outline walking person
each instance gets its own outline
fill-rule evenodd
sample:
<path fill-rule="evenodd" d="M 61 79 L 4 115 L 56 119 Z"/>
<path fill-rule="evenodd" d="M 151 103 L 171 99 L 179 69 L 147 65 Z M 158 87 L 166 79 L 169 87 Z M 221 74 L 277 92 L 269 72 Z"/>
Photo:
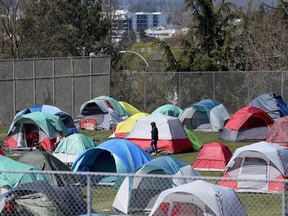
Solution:
<path fill-rule="evenodd" d="M 156 124 L 155 122 L 151 122 L 152 129 L 151 132 L 151 141 L 150 145 L 152 150 L 152 155 L 153 153 L 157 155 L 158 153 L 157 143 L 158 141 L 158 127 L 157 129 Z"/>

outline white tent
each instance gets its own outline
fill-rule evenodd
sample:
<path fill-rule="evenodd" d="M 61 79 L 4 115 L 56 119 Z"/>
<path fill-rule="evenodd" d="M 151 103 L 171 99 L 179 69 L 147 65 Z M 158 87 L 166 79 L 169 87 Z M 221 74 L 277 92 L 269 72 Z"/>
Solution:
<path fill-rule="evenodd" d="M 190 165 L 183 161 L 175 157 L 163 156 L 161 157 L 155 158 L 145 164 L 135 172 L 135 177 L 126 177 L 122 183 L 116 195 L 112 206 L 119 211 L 125 214 L 128 214 L 137 212 L 138 213 L 149 212 L 152 208 L 158 196 L 163 190 L 180 185 L 196 180 L 192 178 L 186 178 L 189 177 L 199 177 L 200 175 L 197 171 L 193 169 Z M 146 175 L 165 175 L 171 178 L 151 177 L 143 177 Z"/>
<path fill-rule="evenodd" d="M 233 189 L 223 187 L 216 185 L 200 180 L 195 180 L 195 181 L 173 188 L 163 191 L 159 196 L 149 216 L 168 215 L 166 216 L 175 215 L 201 215 L 208 216 L 212 215 L 221 216 L 228 215 L 247 216 L 246 212 L 241 203 L 237 195 Z"/>
<path fill-rule="evenodd" d="M 105 129 L 107 130 L 114 129 L 117 124 L 125 119 L 125 117 L 121 117 L 118 113 L 107 105 L 104 100 L 98 99 L 93 99 L 84 103 L 80 108 L 80 113 L 74 121 L 75 125 L 79 128 L 80 128 L 80 122 L 82 118 L 85 118 L 95 120 L 97 125 L 95 129 Z"/>
<path fill-rule="evenodd" d="M 286 147 L 271 143 L 262 141 L 257 143 L 256 143 L 239 148 L 235 151 L 232 157 L 225 168 L 223 178 L 243 179 L 247 179 L 247 181 L 234 181 L 230 180 L 228 181 L 224 179 L 219 182 L 219 185 L 237 189 L 237 191 L 244 191 L 271 192 L 282 192 L 282 186 L 281 182 L 262 181 L 265 180 L 272 179 L 282 179 L 287 178 L 288 172 L 288 148 Z"/>
<path fill-rule="evenodd" d="M 205 99 L 186 108 L 183 111 L 179 117 L 181 124 L 189 129 L 197 131 L 205 131 L 218 132 L 223 129 L 226 122 L 226 121 L 230 119 L 230 115 L 226 109 L 223 104 L 219 103 L 219 102 L 208 99 Z"/>
<path fill-rule="evenodd" d="M 151 135 L 151 122 L 155 122 L 158 129 L 159 134 L 159 138 L 157 146 L 158 146 L 158 150 L 163 151 L 170 153 L 175 153 L 187 151 L 193 151 L 193 146 L 187 135 L 178 118 L 176 117 L 169 116 L 162 114 L 154 114 L 138 119 L 137 120 L 131 132 L 127 135 L 127 139 L 136 144 L 145 150 L 150 149 Z"/>

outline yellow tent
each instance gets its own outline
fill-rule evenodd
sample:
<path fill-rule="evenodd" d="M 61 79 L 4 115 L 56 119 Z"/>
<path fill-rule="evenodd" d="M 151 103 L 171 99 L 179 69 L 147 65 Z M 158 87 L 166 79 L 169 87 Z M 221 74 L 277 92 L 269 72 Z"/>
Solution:
<path fill-rule="evenodd" d="M 116 127 L 113 135 L 112 136 L 116 138 L 123 138 L 132 130 L 137 119 L 145 117 L 149 115 L 148 113 L 138 112 L 140 113 L 135 114 L 124 121 L 119 123 L 118 123 Z"/>
<path fill-rule="evenodd" d="M 141 112 L 142 111 L 140 111 L 136 108 L 130 104 L 126 102 L 120 101 L 119 100 L 120 105 L 128 112 L 132 115 L 134 115 Z"/>

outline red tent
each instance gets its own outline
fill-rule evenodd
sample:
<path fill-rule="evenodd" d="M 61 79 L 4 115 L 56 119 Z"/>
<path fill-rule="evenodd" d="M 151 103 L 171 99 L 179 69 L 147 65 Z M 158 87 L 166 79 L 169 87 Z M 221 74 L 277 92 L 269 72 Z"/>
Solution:
<path fill-rule="evenodd" d="M 246 106 L 238 110 L 229 120 L 225 126 L 220 136 L 221 140 L 222 139 L 233 141 L 258 141 L 265 140 L 270 128 L 273 125 L 274 121 L 266 112 L 257 107 L 250 106 Z"/>
<path fill-rule="evenodd" d="M 232 153 L 228 147 L 224 144 L 216 142 L 215 142 L 208 144 L 204 144 L 196 159 L 195 163 L 191 166 L 196 170 L 213 171 L 223 171 L 232 156 Z"/>
<path fill-rule="evenodd" d="M 274 143 L 282 145 L 288 147 L 288 132 L 287 127 L 288 129 L 288 116 L 284 116 L 286 117 L 283 117 L 274 122 L 274 123 L 270 129 L 266 139 L 266 142 Z"/>

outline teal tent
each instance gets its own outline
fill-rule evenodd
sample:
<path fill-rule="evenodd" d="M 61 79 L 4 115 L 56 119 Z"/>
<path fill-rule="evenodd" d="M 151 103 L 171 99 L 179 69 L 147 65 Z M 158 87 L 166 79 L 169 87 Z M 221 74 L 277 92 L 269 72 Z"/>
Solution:
<path fill-rule="evenodd" d="M 23 163 L 21 163 L 8 157 L 0 155 L 0 171 L 4 171 L 0 173 L 0 186 L 3 191 L 3 188 L 8 189 L 6 190 L 13 189 L 18 185 L 26 183 L 33 182 L 39 180 L 43 180 L 47 182 L 47 183 L 51 183 L 51 182 L 44 174 L 36 173 L 27 173 L 27 171 L 39 170 L 37 168 Z M 16 172 L 10 172 L 12 171 L 18 171 Z M 24 172 L 19 172 L 19 171 L 23 171 Z M 9 171 L 8 172 L 4 172 L 5 171 Z"/>
<path fill-rule="evenodd" d="M 95 147 L 93 140 L 89 137 L 83 134 L 72 134 L 61 141 L 58 145 L 55 150 L 52 154 L 57 158 L 63 162 L 67 164 L 72 164 L 78 156 L 78 155 L 87 150 L 91 148 Z"/>
<path fill-rule="evenodd" d="M 166 115 L 175 117 L 179 117 L 179 116 L 182 112 L 183 110 L 179 107 L 175 105 L 171 104 L 166 104 L 164 105 L 159 107 L 150 114 L 154 115 L 152 114 L 160 113 Z"/>
<path fill-rule="evenodd" d="M 152 208 L 152 207 L 160 193 L 164 190 L 181 185 L 194 181 L 193 178 L 184 178 L 186 176 L 195 177 L 199 177 L 200 175 L 191 165 L 175 157 L 164 156 L 153 159 L 141 166 L 141 167 L 134 171 L 137 177 L 131 176 L 126 177 L 122 183 L 115 197 L 114 201 L 112 205 L 116 210 L 120 211 L 125 214 L 129 214 L 137 213 L 142 215 L 146 211 Z M 168 178 L 145 177 L 145 175 L 165 175 L 170 177 Z M 178 178 L 182 176 L 183 178 Z M 138 201 L 141 199 L 141 202 Z"/>
<path fill-rule="evenodd" d="M 6 139 L 7 147 L 12 149 L 19 148 L 26 148 L 33 147 L 34 140 L 35 141 L 40 144 L 38 145 L 45 150 L 54 150 L 55 148 L 54 144 L 56 140 L 56 138 L 60 131 L 67 136 L 68 132 L 67 129 L 60 117 L 55 115 L 42 112 L 34 112 L 28 114 L 20 115 L 16 116 L 13 121 L 7 133 Z"/>

